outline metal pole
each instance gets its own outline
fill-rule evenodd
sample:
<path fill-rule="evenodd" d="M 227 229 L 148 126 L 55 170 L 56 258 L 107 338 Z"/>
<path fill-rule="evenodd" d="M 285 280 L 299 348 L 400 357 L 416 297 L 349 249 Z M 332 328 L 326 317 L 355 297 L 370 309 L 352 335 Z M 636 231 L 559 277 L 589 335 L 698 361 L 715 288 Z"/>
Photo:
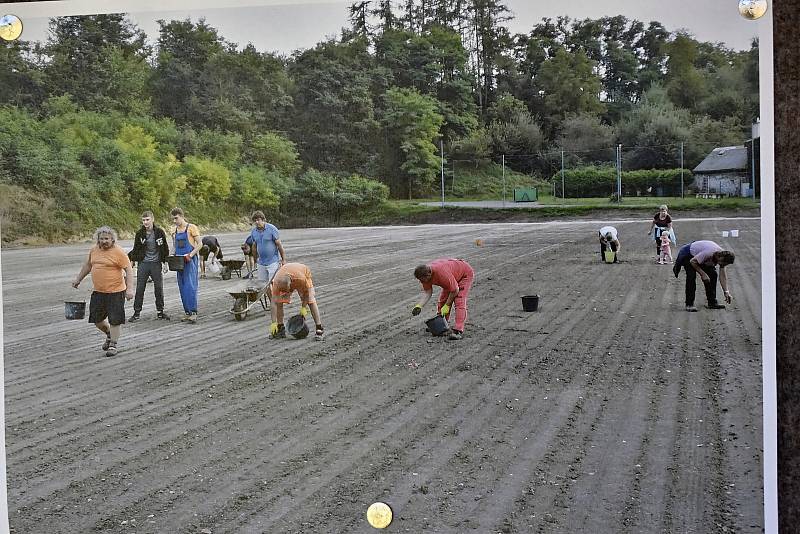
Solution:
<path fill-rule="evenodd" d="M 681 142 L 680 149 L 680 155 L 681 175 L 681 198 L 684 198 L 684 142 Z"/>
<path fill-rule="evenodd" d="M 445 205 L 445 188 L 444 167 L 444 163 L 443 142 L 441 139 L 440 141 L 441 165 L 441 203 L 442 209 Z"/>
<path fill-rule="evenodd" d="M 756 198 L 756 193 L 755 186 L 756 188 L 755 167 L 755 141 L 754 137 L 751 141 L 751 170 L 752 192 L 752 197 L 754 201 Z"/>
<path fill-rule="evenodd" d="M 503 190 L 503 198 L 502 207 L 505 208 L 506 192 L 505 168 L 505 156 L 503 153 L 502 158 L 502 168 Z"/>
<path fill-rule="evenodd" d="M 617 202 L 622 202 L 622 145 L 617 145 Z"/>
<path fill-rule="evenodd" d="M 452 165 L 452 170 L 451 189 L 451 194 L 455 195 L 454 194 L 454 190 L 455 174 L 455 160 L 453 160 Z"/>
<path fill-rule="evenodd" d="M 565 199 L 565 188 L 564 167 L 564 150 L 562 150 L 561 153 L 561 167 L 562 189 L 562 199 Z"/>

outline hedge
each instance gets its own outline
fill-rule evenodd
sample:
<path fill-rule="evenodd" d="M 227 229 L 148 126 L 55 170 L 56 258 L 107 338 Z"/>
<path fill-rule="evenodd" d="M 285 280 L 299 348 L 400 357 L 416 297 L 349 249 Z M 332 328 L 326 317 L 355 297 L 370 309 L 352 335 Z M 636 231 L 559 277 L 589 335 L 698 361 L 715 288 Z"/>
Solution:
<path fill-rule="evenodd" d="M 565 170 L 563 178 L 566 195 L 562 192 L 562 176 L 560 171 L 554 173 L 551 179 L 554 183 L 554 195 L 559 196 L 565 196 L 574 198 L 587 197 L 599 197 L 610 196 L 617 192 L 617 172 L 615 167 L 606 167 L 589 166 Z M 623 196 L 681 196 L 681 172 L 683 172 L 683 183 L 685 188 L 692 183 L 693 177 L 691 171 L 678 169 L 660 169 L 623 171 L 621 176 Z"/>

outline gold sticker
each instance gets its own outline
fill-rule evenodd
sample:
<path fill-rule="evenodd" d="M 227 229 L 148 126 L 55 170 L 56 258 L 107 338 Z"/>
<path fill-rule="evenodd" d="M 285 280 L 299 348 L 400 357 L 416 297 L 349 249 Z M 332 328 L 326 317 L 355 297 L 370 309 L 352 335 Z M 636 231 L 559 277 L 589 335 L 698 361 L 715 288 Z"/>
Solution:
<path fill-rule="evenodd" d="M 750 20 L 755 20 L 761 18 L 766 12 L 768 7 L 767 0 L 739 0 L 738 7 L 741 16 Z"/>
<path fill-rule="evenodd" d="M 387 527 L 392 522 L 393 516 L 391 508 L 386 504 L 382 502 L 376 502 L 369 506 L 367 513 L 367 519 L 372 527 L 382 529 Z"/>
<path fill-rule="evenodd" d="M 23 29 L 22 21 L 16 15 L 4 15 L 0 20 L 0 38 L 7 41 L 12 41 L 18 39 L 22 33 Z"/>

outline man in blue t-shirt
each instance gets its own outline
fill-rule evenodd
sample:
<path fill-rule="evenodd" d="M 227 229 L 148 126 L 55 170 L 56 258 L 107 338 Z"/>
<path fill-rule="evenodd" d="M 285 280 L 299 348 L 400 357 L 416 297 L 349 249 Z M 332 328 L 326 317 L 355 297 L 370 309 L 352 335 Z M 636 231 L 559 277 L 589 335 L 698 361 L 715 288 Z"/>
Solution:
<path fill-rule="evenodd" d="M 251 232 L 250 236 L 257 248 L 258 256 L 257 264 L 258 273 L 257 275 L 258 279 L 270 282 L 279 268 L 286 262 L 285 253 L 279 237 L 279 231 L 275 226 L 266 222 L 266 218 L 263 212 L 256 211 L 252 214 L 251 219 L 255 226 Z M 271 300 L 271 292 L 268 287 L 267 294 Z"/>

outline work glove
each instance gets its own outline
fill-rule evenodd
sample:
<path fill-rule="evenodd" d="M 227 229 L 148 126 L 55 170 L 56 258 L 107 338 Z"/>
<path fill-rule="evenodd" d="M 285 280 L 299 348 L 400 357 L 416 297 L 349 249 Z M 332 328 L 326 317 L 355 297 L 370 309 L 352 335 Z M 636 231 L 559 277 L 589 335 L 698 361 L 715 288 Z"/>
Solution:
<path fill-rule="evenodd" d="M 307 315 L 309 311 L 307 307 L 305 306 L 301 306 L 299 313 L 301 316 L 305 318 Z"/>
<path fill-rule="evenodd" d="M 448 315 L 451 308 L 451 305 L 445 304 L 441 306 L 441 316 L 444 317 Z"/>
<path fill-rule="evenodd" d="M 277 322 L 272 322 L 270 325 L 270 335 L 274 336 L 277 334 L 279 326 Z"/>
<path fill-rule="evenodd" d="M 187 263 L 191 262 L 191 256 L 189 254 L 185 254 L 184 256 L 184 260 L 186 264 Z"/>
<path fill-rule="evenodd" d="M 412 308 L 412 316 L 416 316 L 420 314 L 422 309 L 422 307 L 419 303 Z"/>

